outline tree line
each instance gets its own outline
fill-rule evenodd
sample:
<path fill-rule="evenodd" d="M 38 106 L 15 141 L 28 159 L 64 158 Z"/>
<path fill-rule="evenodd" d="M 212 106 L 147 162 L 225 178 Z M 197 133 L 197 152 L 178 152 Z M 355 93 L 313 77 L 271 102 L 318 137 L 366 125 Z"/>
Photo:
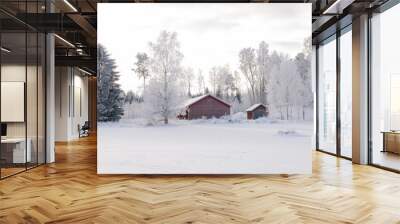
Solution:
<path fill-rule="evenodd" d="M 115 100 L 119 102 L 107 105 L 121 108 L 123 103 L 131 104 L 134 102 L 143 104 L 146 116 L 161 118 L 164 123 L 168 123 L 168 119 L 175 116 L 177 108 L 182 105 L 183 101 L 189 98 L 210 93 L 231 103 L 233 112 L 243 111 L 247 107 L 257 103 L 266 104 L 281 119 L 306 119 L 306 112 L 313 106 L 313 95 L 311 91 L 310 40 L 305 40 L 303 50 L 292 59 L 289 55 L 274 51 L 270 52 L 269 45 L 264 41 L 260 42 L 257 48 L 247 47 L 240 50 L 238 56 L 238 68 L 234 69 L 229 65 L 215 65 L 208 71 L 208 81 L 204 75 L 204 71 L 190 67 L 186 67 L 182 65 L 183 54 L 180 49 L 180 43 L 175 32 L 161 31 L 157 39 L 149 43 L 147 52 L 140 52 L 136 54 L 132 71 L 142 82 L 141 94 L 129 91 L 125 94 L 117 91 L 108 96 L 107 100 Z M 107 63 L 103 62 L 101 66 L 109 66 L 109 68 L 101 70 L 105 75 L 106 79 L 117 81 L 119 76 L 115 72 L 115 65 L 113 59 L 107 59 Z M 104 102 L 100 108 L 107 108 Z M 99 79 L 104 76 L 99 73 Z M 108 92 L 110 87 L 105 87 Z M 116 84 L 114 88 L 120 88 Z M 115 94 L 121 94 L 117 98 Z M 115 110 L 120 112 L 120 108 Z"/>

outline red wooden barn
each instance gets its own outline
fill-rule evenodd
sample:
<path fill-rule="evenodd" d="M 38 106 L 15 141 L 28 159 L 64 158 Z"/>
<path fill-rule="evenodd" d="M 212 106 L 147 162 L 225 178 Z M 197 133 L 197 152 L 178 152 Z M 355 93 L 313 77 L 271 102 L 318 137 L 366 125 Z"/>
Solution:
<path fill-rule="evenodd" d="M 183 106 L 182 112 L 178 116 L 179 119 L 185 119 L 192 120 L 190 119 L 210 118 L 214 117 L 219 118 L 225 115 L 230 115 L 230 108 L 232 106 L 228 103 L 214 96 L 209 94 L 193 98 L 187 101 Z"/>
<path fill-rule="evenodd" d="M 261 117 L 265 117 L 268 116 L 269 112 L 267 107 L 265 105 L 261 104 L 254 104 L 246 110 L 247 114 L 247 119 L 251 120 L 256 119 Z"/>

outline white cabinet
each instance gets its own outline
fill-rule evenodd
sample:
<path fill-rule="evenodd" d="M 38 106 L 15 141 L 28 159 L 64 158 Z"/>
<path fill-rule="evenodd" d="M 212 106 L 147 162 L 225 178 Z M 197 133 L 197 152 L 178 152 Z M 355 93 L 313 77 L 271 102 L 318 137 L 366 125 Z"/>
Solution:
<path fill-rule="evenodd" d="M 12 162 L 15 163 L 20 163 L 31 162 L 32 160 L 32 153 L 31 149 L 32 147 L 32 143 L 31 139 L 27 138 L 27 143 L 26 152 L 25 149 L 25 139 L 23 138 L 11 138 L 7 139 L 1 140 L 1 144 L 3 145 L 7 145 L 7 147 L 12 147 Z"/>

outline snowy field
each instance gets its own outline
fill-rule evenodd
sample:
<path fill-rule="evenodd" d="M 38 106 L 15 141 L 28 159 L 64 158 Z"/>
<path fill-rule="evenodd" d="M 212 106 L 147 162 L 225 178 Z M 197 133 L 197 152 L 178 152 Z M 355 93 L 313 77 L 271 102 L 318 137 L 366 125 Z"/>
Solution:
<path fill-rule="evenodd" d="M 169 125 L 153 126 L 146 126 L 141 120 L 122 120 L 118 123 L 99 123 L 98 138 L 98 174 L 268 174 L 283 173 L 288 174 L 311 173 L 311 139 L 313 126 L 311 122 L 291 122 L 263 120 L 249 121 L 230 121 L 215 119 L 216 120 L 174 121 Z"/>

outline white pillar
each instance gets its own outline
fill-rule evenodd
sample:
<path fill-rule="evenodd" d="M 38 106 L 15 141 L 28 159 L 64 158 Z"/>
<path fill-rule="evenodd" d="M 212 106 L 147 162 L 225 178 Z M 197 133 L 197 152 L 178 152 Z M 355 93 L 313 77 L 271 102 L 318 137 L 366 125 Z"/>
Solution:
<path fill-rule="evenodd" d="M 51 163 L 55 161 L 55 146 L 54 142 L 55 126 L 55 49 L 54 34 L 47 34 L 46 39 L 46 50 L 47 48 L 46 55 L 47 64 L 46 77 L 46 117 L 46 156 L 46 163 Z"/>
<path fill-rule="evenodd" d="M 352 25 L 352 93 L 353 97 L 352 102 L 352 159 L 354 163 L 361 164 L 368 164 L 368 15 L 364 14 L 354 19 Z"/>

